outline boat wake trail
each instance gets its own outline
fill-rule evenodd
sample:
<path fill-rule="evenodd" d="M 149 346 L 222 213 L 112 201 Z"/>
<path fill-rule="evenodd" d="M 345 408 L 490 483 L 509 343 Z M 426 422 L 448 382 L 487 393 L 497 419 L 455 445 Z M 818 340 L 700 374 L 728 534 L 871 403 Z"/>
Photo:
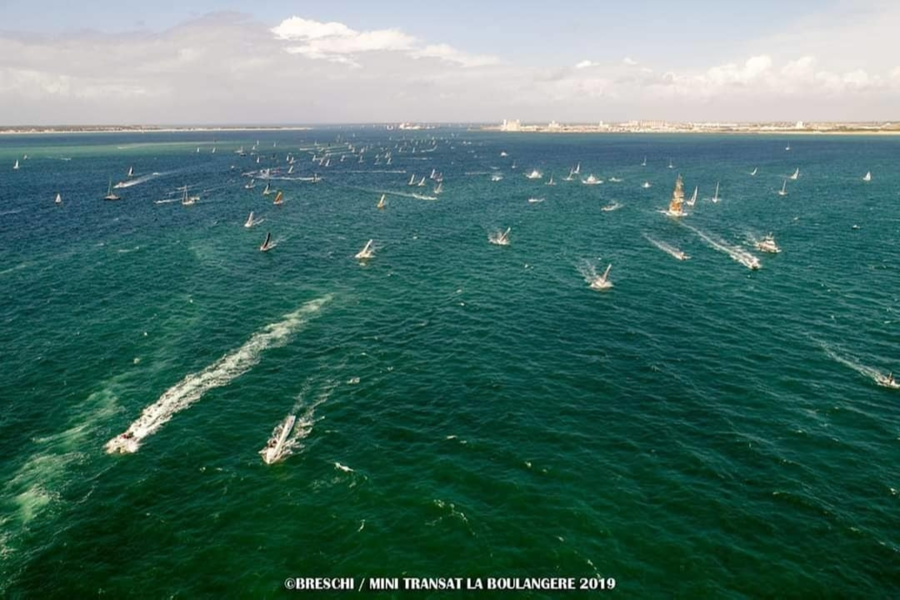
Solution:
<path fill-rule="evenodd" d="M 653 239 L 645 234 L 644 237 L 652 244 L 661 250 L 667 253 L 678 260 L 688 260 L 690 257 L 677 248 L 666 243 Z"/>
<path fill-rule="evenodd" d="M 311 403 L 306 403 L 310 393 L 311 384 L 309 379 L 304 386 L 289 414 L 274 429 L 265 447 L 258 452 L 262 455 L 264 463 L 270 464 L 284 460 L 296 450 L 302 449 L 302 442 L 311 432 L 316 421 L 315 414 L 316 408 L 328 400 L 336 386 L 335 381 L 330 381 L 320 390 Z"/>
<path fill-rule="evenodd" d="M 740 247 L 732 246 L 721 240 L 717 240 L 705 233 L 683 222 L 682 225 L 695 233 L 711 247 L 719 251 L 727 254 L 734 260 L 753 270 L 759 269 L 761 265 L 758 258 Z"/>
<path fill-rule="evenodd" d="M 590 284 L 597 280 L 600 276 L 597 272 L 596 266 L 590 261 L 584 258 L 576 267 L 578 271 L 583 277 L 586 283 Z"/>
<path fill-rule="evenodd" d="M 837 362 L 851 369 L 872 380 L 880 385 L 884 385 L 887 375 L 874 368 L 869 367 L 858 362 L 849 357 L 840 355 L 825 343 L 815 339 L 822 348 L 825 353 L 831 358 Z"/>
<path fill-rule="evenodd" d="M 404 197 L 422 200 L 433 201 L 437 200 L 437 196 L 429 196 L 421 194 L 400 192 L 391 190 L 373 189 L 354 186 L 345 186 L 351 189 L 355 189 L 374 194 L 384 194 L 394 196 Z"/>
<path fill-rule="evenodd" d="M 114 186 L 114 189 L 118 189 L 129 188 L 146 182 L 161 176 L 165 173 L 153 172 L 153 173 L 133 179 L 127 181 L 123 181 L 118 183 Z"/>
<path fill-rule="evenodd" d="M 108 453 L 134 453 L 139 449 L 143 440 L 155 433 L 177 413 L 188 408 L 211 389 L 224 386 L 249 370 L 259 362 L 262 352 L 273 347 L 279 347 L 287 343 L 291 335 L 307 323 L 310 316 L 316 313 L 331 299 L 331 294 L 307 303 L 278 322 L 267 326 L 262 330 L 252 335 L 250 339 L 238 349 L 228 354 L 199 372 L 187 375 L 184 379 L 169 389 L 153 404 L 144 409 L 140 417 L 130 425 L 125 432 L 108 441 L 105 448 Z"/>

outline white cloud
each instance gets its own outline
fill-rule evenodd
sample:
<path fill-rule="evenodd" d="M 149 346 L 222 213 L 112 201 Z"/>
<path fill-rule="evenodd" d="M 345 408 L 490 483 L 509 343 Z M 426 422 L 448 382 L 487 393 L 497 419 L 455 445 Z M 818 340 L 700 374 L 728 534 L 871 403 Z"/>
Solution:
<path fill-rule="evenodd" d="M 626 65 L 630 66 L 634 66 L 638 64 L 638 61 L 626 56 L 623 60 L 622 62 Z"/>
<path fill-rule="evenodd" d="M 288 53 L 301 54 L 312 59 L 321 59 L 357 67 L 361 66 L 358 55 L 375 52 L 402 52 L 412 58 L 433 58 L 464 67 L 478 67 L 498 64 L 500 60 L 495 57 L 469 54 L 445 44 L 433 44 L 423 45 L 420 40 L 397 29 L 357 31 L 342 23 L 334 22 L 325 23 L 293 16 L 270 30 L 279 39 L 292 43 L 285 48 Z"/>
<path fill-rule="evenodd" d="M 599 63 L 596 63 L 590 60 L 583 60 L 575 65 L 574 69 L 583 69 L 598 66 Z"/>

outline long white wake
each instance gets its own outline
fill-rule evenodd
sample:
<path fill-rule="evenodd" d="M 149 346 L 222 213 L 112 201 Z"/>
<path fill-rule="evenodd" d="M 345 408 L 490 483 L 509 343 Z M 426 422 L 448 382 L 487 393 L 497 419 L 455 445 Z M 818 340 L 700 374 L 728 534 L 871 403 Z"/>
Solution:
<path fill-rule="evenodd" d="M 129 180 L 120 182 L 115 185 L 114 188 L 117 189 L 129 188 L 146 182 L 158 177 L 164 175 L 164 173 L 154 172 L 153 173 Z"/>
<path fill-rule="evenodd" d="M 828 345 L 823 342 L 818 342 L 827 355 L 834 360 L 856 371 L 862 375 L 873 380 L 877 383 L 881 383 L 886 375 L 878 370 L 861 364 L 850 358 L 838 354 L 831 349 Z"/>
<path fill-rule="evenodd" d="M 678 260 L 687 260 L 689 257 L 681 250 L 662 241 L 656 240 L 645 234 L 644 236 L 648 241 L 659 249 L 667 253 Z"/>
<path fill-rule="evenodd" d="M 134 453 L 139 449 L 143 440 L 155 433 L 177 413 L 186 409 L 201 398 L 209 390 L 227 385 L 233 380 L 249 370 L 259 362 L 262 352 L 267 349 L 284 345 L 292 334 L 300 328 L 331 299 L 331 294 L 305 304 L 297 310 L 285 316 L 284 320 L 269 325 L 255 334 L 237 350 L 228 354 L 199 372 L 190 374 L 168 390 L 153 404 L 144 409 L 140 417 L 130 425 L 125 432 L 108 441 L 105 448 L 108 453 Z"/>
<path fill-rule="evenodd" d="M 293 416 L 296 418 L 292 430 L 285 441 L 277 450 L 277 454 L 273 453 L 267 456 L 267 451 L 273 440 L 277 441 L 281 435 L 285 420 L 276 425 L 266 446 L 259 452 L 263 456 L 263 460 L 269 464 L 282 461 L 292 454 L 295 449 L 302 449 L 302 442 L 311 432 L 316 421 L 315 412 L 317 407 L 328 400 L 336 386 L 335 382 L 330 382 L 321 390 L 311 404 L 305 404 L 305 399 L 308 395 L 309 383 L 308 381 L 287 417 Z"/>
<path fill-rule="evenodd" d="M 750 269 L 757 269 L 761 266 L 758 258 L 749 252 L 741 248 L 730 245 L 721 240 L 716 240 L 709 235 L 683 222 L 682 225 L 695 233 L 709 245 L 713 248 L 727 254 L 734 260 L 742 264 Z"/>

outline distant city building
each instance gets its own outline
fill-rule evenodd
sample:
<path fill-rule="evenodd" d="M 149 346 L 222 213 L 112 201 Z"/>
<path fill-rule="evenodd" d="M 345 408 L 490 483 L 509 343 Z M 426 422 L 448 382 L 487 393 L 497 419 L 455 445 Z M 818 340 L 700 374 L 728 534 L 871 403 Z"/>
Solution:
<path fill-rule="evenodd" d="M 508 120 L 504 119 L 500 129 L 503 131 L 521 131 L 521 124 L 520 120 Z"/>
<path fill-rule="evenodd" d="M 557 130 L 561 127 L 560 126 L 555 120 L 553 120 L 548 124 L 548 129 L 553 130 Z"/>
<path fill-rule="evenodd" d="M 804 127 L 804 122 L 802 121 L 797 121 L 795 125 L 795 129 L 803 129 Z"/>

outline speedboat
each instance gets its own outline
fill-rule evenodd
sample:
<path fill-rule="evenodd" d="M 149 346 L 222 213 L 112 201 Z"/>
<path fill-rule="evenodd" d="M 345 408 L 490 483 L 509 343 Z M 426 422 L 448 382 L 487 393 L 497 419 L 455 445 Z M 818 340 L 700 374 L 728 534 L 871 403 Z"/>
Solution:
<path fill-rule="evenodd" d="M 894 378 L 892 372 L 887 375 L 877 375 L 875 379 L 878 385 L 892 389 L 900 389 L 900 384 Z"/>
<path fill-rule="evenodd" d="M 493 174 L 491 177 L 491 181 L 493 182 L 497 182 L 502 180 L 503 178 L 504 177 L 500 174 Z"/>
<path fill-rule="evenodd" d="M 603 180 L 599 179 L 592 174 L 591 174 L 585 179 L 581 182 L 586 185 L 593 185 L 602 184 Z"/>
<path fill-rule="evenodd" d="M 616 210 L 622 206 L 618 202 L 614 202 L 601 208 L 602 211 L 609 212 Z"/>
<path fill-rule="evenodd" d="M 761 251 L 771 253 L 779 253 L 780 249 L 777 245 L 772 234 L 770 234 L 762 239 L 756 242 L 756 247 Z"/>
<path fill-rule="evenodd" d="M 284 458 L 290 454 L 290 448 L 292 444 L 288 439 L 296 421 L 296 415 L 289 415 L 282 423 L 278 425 L 264 448 L 259 452 L 263 460 L 267 464 L 272 464 Z"/>
<path fill-rule="evenodd" d="M 123 454 L 130 453 L 135 453 L 139 447 L 138 440 L 136 439 L 131 431 L 127 431 L 117 436 L 108 442 L 105 447 L 107 453 L 119 453 Z"/>
<path fill-rule="evenodd" d="M 528 199 L 528 202 L 533 204 L 537 203 L 540 203 L 544 201 L 544 198 L 539 198 L 533 197 Z"/>
<path fill-rule="evenodd" d="M 527 179 L 540 179 L 542 178 L 542 174 L 538 171 L 537 170 L 533 170 L 533 171 L 525 175 Z"/>

